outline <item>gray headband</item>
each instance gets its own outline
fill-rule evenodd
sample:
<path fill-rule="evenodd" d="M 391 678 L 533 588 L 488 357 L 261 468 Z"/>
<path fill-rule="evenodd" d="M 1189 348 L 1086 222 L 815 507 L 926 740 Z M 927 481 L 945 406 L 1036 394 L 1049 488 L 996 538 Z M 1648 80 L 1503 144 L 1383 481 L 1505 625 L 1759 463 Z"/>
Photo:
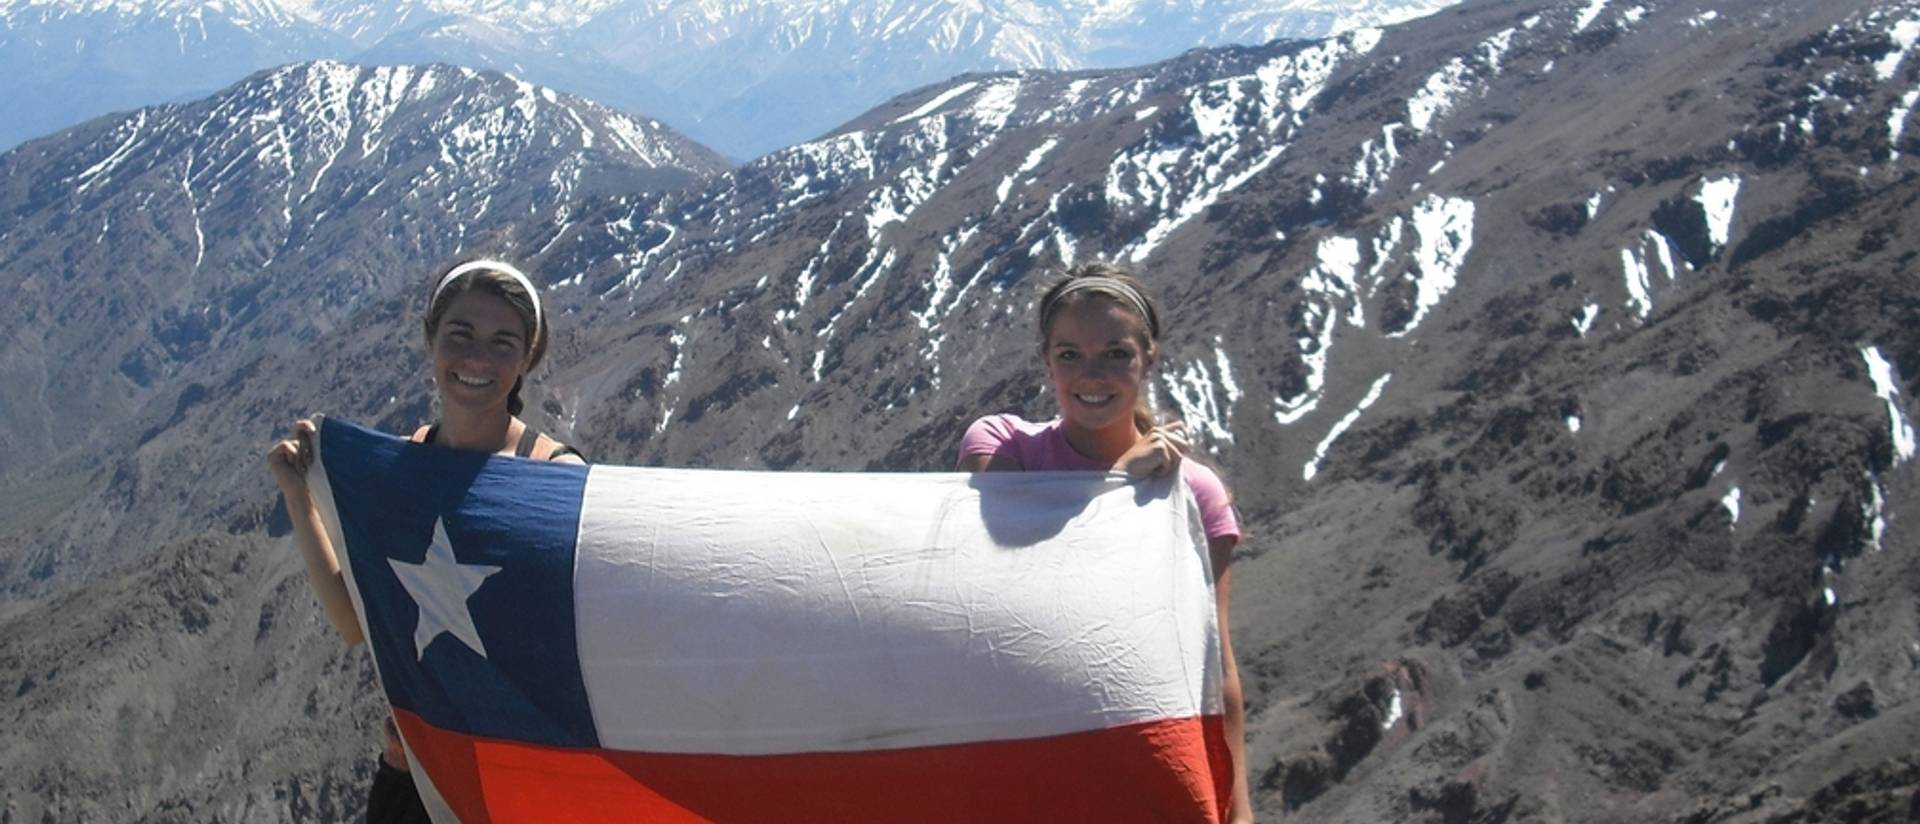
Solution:
<path fill-rule="evenodd" d="M 1159 337 L 1158 322 L 1145 297 L 1137 289 L 1123 281 L 1107 276 L 1094 275 L 1071 279 L 1055 293 L 1046 314 L 1051 314 L 1052 310 L 1073 293 L 1088 290 L 1096 290 L 1106 296 L 1118 298 L 1136 312 L 1149 327 L 1148 331 L 1154 339 Z"/>

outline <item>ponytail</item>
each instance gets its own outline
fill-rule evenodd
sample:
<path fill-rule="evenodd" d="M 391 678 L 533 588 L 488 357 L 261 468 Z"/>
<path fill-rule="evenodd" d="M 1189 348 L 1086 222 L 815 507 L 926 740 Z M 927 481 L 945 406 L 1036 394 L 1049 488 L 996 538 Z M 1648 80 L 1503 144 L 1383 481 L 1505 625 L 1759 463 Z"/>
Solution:
<path fill-rule="evenodd" d="M 1148 434 L 1157 424 L 1157 420 L 1143 399 L 1138 404 L 1133 411 L 1133 422 L 1136 430 L 1142 434 Z"/>

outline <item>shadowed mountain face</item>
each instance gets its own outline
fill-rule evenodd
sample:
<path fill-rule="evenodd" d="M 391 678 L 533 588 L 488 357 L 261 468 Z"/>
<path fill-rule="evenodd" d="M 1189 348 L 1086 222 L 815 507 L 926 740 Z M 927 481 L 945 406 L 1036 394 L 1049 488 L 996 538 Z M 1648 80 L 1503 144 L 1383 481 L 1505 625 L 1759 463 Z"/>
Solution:
<path fill-rule="evenodd" d="M 270 125 L 255 125 L 254 152 L 221 154 L 233 209 L 173 196 L 186 163 L 112 130 L 180 111 L 153 109 L 0 157 L 0 244 L 9 293 L 5 413 L 4 505 L 5 648 L 0 648 L 0 721 L 27 733 L 1 744 L 11 817 L 308 820 L 352 810 L 369 769 L 377 703 L 365 664 L 326 635 L 275 514 L 259 454 L 291 415 L 314 408 L 401 431 L 431 415 L 414 325 L 427 271 L 478 243 L 525 258 L 559 311 L 559 338 L 532 396 L 534 417 L 603 461 L 739 468 L 944 470 L 970 418 L 994 410 L 1051 415 L 1029 317 L 1050 266 L 1102 256 L 1133 262 L 1166 305 L 1169 332 L 1155 387 L 1160 411 L 1186 419 L 1235 489 L 1250 531 L 1234 573 L 1234 637 L 1249 695 L 1250 767 L 1261 814 L 1319 821 L 1900 821 L 1916 804 L 1920 627 L 1911 400 L 1920 369 L 1920 301 L 1908 232 L 1920 202 L 1910 110 L 1920 95 L 1920 4 L 1474 2 L 1402 27 L 1257 48 L 1202 51 L 1133 71 L 965 76 L 896 100 L 819 139 L 715 177 L 691 159 L 670 186 L 630 183 L 646 164 L 512 119 L 513 81 L 480 77 L 502 118 L 482 132 L 531 169 L 472 183 L 475 163 L 432 163 L 448 140 L 428 114 L 381 139 L 419 148 L 412 165 L 353 149 L 326 172 L 280 175 Z M 229 134 L 190 118 L 163 132 L 175 157 Z M 101 232 L 86 204 L 143 228 Z M 542 189 L 566 163 L 581 169 L 573 190 Z M 352 179 L 397 199 L 371 210 Z M 110 264 L 165 260 L 165 277 Z M 265 103 L 223 123 L 267 124 Z M 225 253 L 223 275 L 189 274 Z"/>

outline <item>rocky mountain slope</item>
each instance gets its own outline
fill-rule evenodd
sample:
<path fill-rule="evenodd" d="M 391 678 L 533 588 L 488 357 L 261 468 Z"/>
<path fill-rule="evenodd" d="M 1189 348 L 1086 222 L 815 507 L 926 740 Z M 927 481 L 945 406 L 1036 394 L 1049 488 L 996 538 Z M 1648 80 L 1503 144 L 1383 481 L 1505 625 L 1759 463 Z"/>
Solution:
<path fill-rule="evenodd" d="M 0 288 L 12 297 L 0 309 L 0 374 L 13 389 L 0 398 L 0 447 L 10 456 L 0 474 L 26 521 L 53 520 L 33 546 L 0 560 L 8 584 L 47 578 L 73 558 L 84 571 L 137 558 L 144 542 L 117 538 L 123 529 L 144 536 L 203 522 L 202 504 L 228 513 L 251 482 L 199 490 L 210 497 L 145 513 L 161 523 L 127 524 L 125 502 L 214 467 L 198 449 L 156 464 L 141 454 L 197 405 L 247 404 L 246 393 L 276 379 L 297 381 L 313 348 L 375 306 L 412 291 L 429 274 L 418 261 L 444 259 L 557 204 L 603 191 L 646 193 L 683 187 L 725 168 L 718 156 L 667 128 L 510 78 L 461 68 L 370 68 L 318 62 L 263 73 L 202 102 L 141 110 L 38 141 L 1 156 Z M 113 491 L 119 502 L 61 512 L 80 489 Z M 265 361 L 289 375 L 250 376 Z"/>
<path fill-rule="evenodd" d="M 1356 27 L 1403 21 L 1443 8 L 1458 0 L 1160 0 L 956 3 L 949 0 L 750 0 L 574 0 L 508 4 L 489 0 L 194 0 L 2 0 L 0 4 L 0 66 L 7 93 L 0 98 L 0 148 L 119 109 L 205 94 L 253 71 L 295 61 L 331 58 L 377 64 L 450 64 L 501 70 L 625 110 L 662 118 L 726 153 L 743 159 L 819 135 L 887 97 L 967 71 L 1123 65 L 1158 60 L 1195 46 L 1264 42 L 1281 37 L 1316 37 Z"/>
<path fill-rule="evenodd" d="M 1314 42 L 1202 51 L 1131 71 L 970 75 L 893 100 L 826 136 L 688 186 L 523 200 L 486 240 L 525 258 L 564 315 L 551 367 L 539 377 L 535 416 L 605 461 L 724 467 L 941 470 L 968 419 L 987 410 L 1050 414 L 1028 318 L 1048 266 L 1102 256 L 1134 262 L 1168 304 L 1170 337 L 1156 392 L 1161 410 L 1185 418 L 1234 486 L 1251 532 L 1236 567 L 1234 633 L 1249 691 L 1251 769 L 1262 817 L 1330 821 L 1900 821 L 1916 813 L 1920 618 L 1911 397 L 1920 385 L 1920 245 L 1900 230 L 1920 212 L 1911 111 L 1920 94 L 1920 5 L 1490 0 L 1405 25 Z M 395 286 L 362 298 L 350 276 L 303 268 L 305 288 L 339 290 L 319 303 L 267 276 L 255 312 L 304 307 L 282 325 L 237 326 L 156 376 L 140 407 L 93 400 L 136 392 L 114 366 L 78 368 L 46 419 L 92 423 L 116 463 L 95 475 L 8 473 L 5 558 L 0 722 L 27 733 L 4 741 L 5 820 L 327 820 L 352 810 L 368 770 L 377 705 L 362 657 L 327 636 L 275 517 L 258 453 L 290 412 L 317 408 L 398 430 L 430 414 L 405 290 L 452 249 L 367 243 L 422 218 L 386 214 L 325 251 L 392 262 Z M 61 263 L 93 240 L 45 221 L 35 271 L 73 283 L 32 317 L 80 317 L 120 271 Z M 101 160 L 95 154 L 24 159 L 0 192 L 0 216 Z M 219 212 L 221 231 L 279 238 L 277 184 L 265 212 Z M 20 362 L 112 364 L 76 338 Z M 176 248 L 194 248 L 179 208 L 169 214 Z M 586 180 L 633 163 L 606 157 Z"/>

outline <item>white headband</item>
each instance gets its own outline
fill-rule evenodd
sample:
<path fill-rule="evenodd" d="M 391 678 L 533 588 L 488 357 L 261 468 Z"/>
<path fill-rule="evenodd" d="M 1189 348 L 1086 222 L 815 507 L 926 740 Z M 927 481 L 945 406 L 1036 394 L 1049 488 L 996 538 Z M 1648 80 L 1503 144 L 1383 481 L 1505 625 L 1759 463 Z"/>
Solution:
<path fill-rule="evenodd" d="M 538 340 L 543 320 L 543 314 L 538 291 L 527 277 L 512 265 L 502 261 L 485 259 L 465 263 L 455 267 L 444 276 L 435 287 L 428 304 L 429 311 L 436 305 L 441 295 L 448 286 L 463 275 L 482 270 L 494 271 L 507 276 L 518 282 L 527 292 L 533 305 L 534 313 L 534 326 L 532 340 L 528 340 L 528 346 L 532 346 L 534 340 Z"/>

